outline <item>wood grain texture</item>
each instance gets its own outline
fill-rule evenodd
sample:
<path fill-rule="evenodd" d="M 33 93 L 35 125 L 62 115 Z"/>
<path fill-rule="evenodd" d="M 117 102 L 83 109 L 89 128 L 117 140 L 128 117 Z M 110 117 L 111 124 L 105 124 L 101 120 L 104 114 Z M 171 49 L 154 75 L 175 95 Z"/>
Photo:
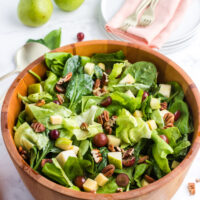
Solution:
<path fill-rule="evenodd" d="M 123 50 L 128 60 L 132 62 L 141 61 L 150 61 L 154 63 L 158 70 L 158 82 L 177 81 L 182 86 L 194 120 L 194 128 L 195 128 L 192 145 L 189 152 L 186 157 L 177 168 L 170 173 L 159 180 L 145 187 L 122 193 L 108 194 L 96 194 L 74 191 L 57 184 L 47 179 L 31 169 L 27 163 L 22 159 L 17 150 L 13 138 L 13 126 L 15 125 L 16 119 L 23 105 L 17 97 L 18 92 L 24 96 L 27 92 L 27 86 L 37 81 L 34 77 L 28 73 L 28 70 L 32 70 L 44 78 L 46 69 L 44 62 L 44 57 L 41 57 L 28 66 L 15 80 L 8 91 L 2 108 L 1 119 L 2 131 L 4 142 L 12 160 L 22 179 L 34 197 L 39 200 L 47 199 L 50 200 L 72 200 L 79 199 L 112 200 L 169 200 L 176 191 L 182 182 L 200 146 L 200 99 L 198 90 L 193 82 L 182 69 L 169 59 L 155 51 L 143 46 L 131 44 L 123 42 L 102 40 L 103 41 L 96 41 L 80 42 L 75 44 L 64 46 L 53 51 L 56 52 L 69 52 L 75 54 L 86 56 L 90 56 L 95 53 L 109 53 L 119 50 Z"/>

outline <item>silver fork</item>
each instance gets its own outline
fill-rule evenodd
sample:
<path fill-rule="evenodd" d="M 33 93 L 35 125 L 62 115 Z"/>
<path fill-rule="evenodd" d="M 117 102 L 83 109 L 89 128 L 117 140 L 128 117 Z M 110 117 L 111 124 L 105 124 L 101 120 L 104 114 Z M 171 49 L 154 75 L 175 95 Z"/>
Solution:
<path fill-rule="evenodd" d="M 151 24 L 155 19 L 155 9 L 159 1 L 160 0 L 152 0 L 150 4 L 149 8 L 146 9 L 140 19 L 139 24 L 141 26 L 147 26 Z"/>
<path fill-rule="evenodd" d="M 143 0 L 139 5 L 133 14 L 132 14 L 125 19 L 120 28 L 121 29 L 125 31 L 127 31 L 128 28 L 132 26 L 136 26 L 138 23 L 138 18 L 142 11 L 149 5 L 152 0 Z"/>

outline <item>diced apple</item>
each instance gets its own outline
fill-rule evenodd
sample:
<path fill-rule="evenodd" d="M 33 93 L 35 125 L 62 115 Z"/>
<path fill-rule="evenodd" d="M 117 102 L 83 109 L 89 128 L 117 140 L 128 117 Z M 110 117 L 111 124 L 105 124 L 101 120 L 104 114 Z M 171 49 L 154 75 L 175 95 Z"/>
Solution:
<path fill-rule="evenodd" d="M 144 179 L 142 179 L 141 183 L 142 187 L 149 185 L 149 183 Z"/>
<path fill-rule="evenodd" d="M 109 152 L 108 155 L 108 159 L 109 163 L 115 165 L 116 168 L 121 169 L 122 169 L 122 153 L 120 152 Z"/>
<path fill-rule="evenodd" d="M 113 145 L 114 147 L 118 147 L 120 145 L 121 141 L 120 139 L 113 135 L 107 135 L 108 141 L 108 145 Z"/>
<path fill-rule="evenodd" d="M 147 123 L 150 129 L 150 130 L 154 130 L 157 129 L 157 125 L 155 121 L 156 120 L 149 120 L 145 123 Z"/>
<path fill-rule="evenodd" d="M 180 163 L 174 160 L 172 163 L 172 164 L 171 168 L 174 169 L 180 164 Z"/>
<path fill-rule="evenodd" d="M 132 75 L 128 74 L 118 83 L 123 84 L 131 84 L 135 83 L 135 80 Z"/>
<path fill-rule="evenodd" d="M 78 146 L 72 145 L 71 150 L 73 150 L 77 156 L 79 149 L 79 147 Z"/>
<path fill-rule="evenodd" d="M 89 178 L 84 182 L 83 187 L 83 189 L 87 192 L 96 192 L 98 188 L 98 185 L 96 181 Z"/>
<path fill-rule="evenodd" d="M 86 63 L 84 67 L 84 72 L 88 74 L 89 75 L 93 75 L 94 71 L 95 65 L 94 63 Z"/>
<path fill-rule="evenodd" d="M 62 124 L 63 118 L 62 117 L 58 115 L 53 115 L 55 116 L 51 116 L 50 119 L 51 124 L 55 125 L 59 125 Z"/>
<path fill-rule="evenodd" d="M 63 150 L 68 150 L 72 148 L 72 141 L 69 139 L 62 137 L 58 137 L 60 138 L 56 139 L 55 144 L 55 146 Z"/>
<path fill-rule="evenodd" d="M 150 104 L 151 108 L 154 110 L 155 109 L 159 109 L 160 107 L 160 99 L 156 98 L 152 98 Z"/>
<path fill-rule="evenodd" d="M 72 150 L 66 150 L 68 151 L 63 151 L 58 154 L 56 158 L 59 163 L 61 166 L 62 167 L 64 167 L 65 162 L 67 161 L 69 157 L 77 157 L 74 151 Z"/>
<path fill-rule="evenodd" d="M 104 71 L 105 71 L 105 64 L 103 63 L 98 63 L 97 65 Z"/>
<path fill-rule="evenodd" d="M 132 90 L 130 90 L 126 91 L 125 95 L 126 94 L 130 97 L 135 97 L 134 94 L 130 91 Z"/>
<path fill-rule="evenodd" d="M 95 180 L 99 186 L 103 186 L 110 180 L 108 178 L 101 173 L 99 173 L 95 179 Z"/>
<path fill-rule="evenodd" d="M 136 110 L 133 115 L 135 117 L 141 117 L 142 119 L 143 115 L 142 111 L 138 110 Z"/>
<path fill-rule="evenodd" d="M 159 93 L 168 98 L 170 97 L 171 89 L 171 85 L 167 84 L 160 84 L 159 87 L 160 85 Z"/>

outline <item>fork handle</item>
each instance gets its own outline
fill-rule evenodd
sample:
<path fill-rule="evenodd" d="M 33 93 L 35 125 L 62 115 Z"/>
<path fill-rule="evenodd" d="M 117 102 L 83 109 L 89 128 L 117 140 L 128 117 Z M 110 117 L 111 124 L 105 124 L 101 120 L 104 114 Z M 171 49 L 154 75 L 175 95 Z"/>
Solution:
<path fill-rule="evenodd" d="M 141 5 L 140 3 L 135 12 L 136 15 L 138 15 L 149 5 L 152 0 L 143 0 L 141 3 Z"/>
<path fill-rule="evenodd" d="M 152 9 L 155 9 L 159 1 L 160 0 L 152 0 L 150 6 Z"/>

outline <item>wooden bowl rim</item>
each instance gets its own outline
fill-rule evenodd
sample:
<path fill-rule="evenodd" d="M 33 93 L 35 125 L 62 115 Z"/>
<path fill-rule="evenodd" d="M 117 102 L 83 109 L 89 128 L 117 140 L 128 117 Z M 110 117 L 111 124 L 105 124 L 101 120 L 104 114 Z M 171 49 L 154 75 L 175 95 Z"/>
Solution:
<path fill-rule="evenodd" d="M 176 177 L 176 174 L 180 172 L 184 167 L 190 165 L 192 161 L 197 153 L 200 146 L 200 124 L 198 124 L 197 135 L 193 142 L 191 147 L 188 153 L 180 165 L 173 170 L 171 172 L 155 182 L 149 185 L 142 188 L 135 189 L 130 191 L 121 193 L 105 194 L 95 194 L 84 192 L 72 190 L 51 181 L 47 179 L 43 176 L 34 171 L 20 156 L 14 143 L 13 138 L 9 132 L 8 128 L 8 106 L 11 99 L 13 93 L 18 83 L 28 72 L 31 69 L 36 65 L 40 63 L 44 60 L 44 55 L 33 62 L 25 69 L 18 75 L 10 87 L 7 93 L 2 107 L 1 120 L 2 133 L 5 145 L 10 156 L 15 164 L 22 169 L 25 173 L 36 181 L 40 184 L 49 189 L 65 195 L 79 199 L 99 199 L 103 198 L 114 199 L 127 199 L 140 196 L 153 191 L 157 189 L 162 185 L 168 182 L 172 179 Z M 149 48 L 141 45 L 118 41 L 110 40 L 90 40 L 92 41 L 80 42 L 76 43 L 67 45 L 54 50 L 52 52 L 61 52 L 67 49 L 71 48 L 75 53 L 74 49 L 81 46 L 102 45 L 107 45 L 128 46 L 132 48 L 140 49 L 161 59 L 165 62 L 170 64 L 182 77 L 188 84 L 193 86 L 191 88 L 198 108 L 198 119 L 195 119 L 200 121 L 200 97 L 199 92 L 197 88 L 189 76 L 179 66 L 169 59 L 160 53 Z"/>

